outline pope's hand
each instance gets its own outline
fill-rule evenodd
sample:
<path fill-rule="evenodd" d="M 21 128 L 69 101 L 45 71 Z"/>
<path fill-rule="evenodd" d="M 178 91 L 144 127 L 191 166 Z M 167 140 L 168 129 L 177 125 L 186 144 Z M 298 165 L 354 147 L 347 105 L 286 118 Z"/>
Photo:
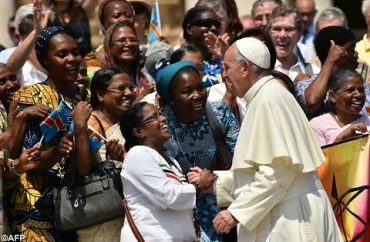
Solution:
<path fill-rule="evenodd" d="M 239 223 L 231 214 L 228 210 L 223 210 L 214 218 L 213 223 L 215 229 L 220 233 L 229 233 L 231 229 Z"/>

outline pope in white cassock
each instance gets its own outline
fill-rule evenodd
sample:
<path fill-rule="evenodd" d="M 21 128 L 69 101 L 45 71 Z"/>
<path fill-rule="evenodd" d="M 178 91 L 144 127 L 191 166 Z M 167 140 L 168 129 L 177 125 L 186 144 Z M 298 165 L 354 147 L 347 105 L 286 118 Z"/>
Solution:
<path fill-rule="evenodd" d="M 230 84 L 231 88 L 235 95 L 245 100 L 247 104 L 247 110 L 241 128 L 236 146 L 231 171 L 217 171 L 218 178 L 214 186 L 214 191 L 219 205 L 229 207 L 217 215 L 213 222 L 215 228 L 220 232 L 227 232 L 234 226 L 238 225 L 238 242 L 252 241 L 291 242 L 307 241 L 330 242 L 343 241 L 329 201 L 320 181 L 317 176 L 316 169 L 322 162 L 324 158 L 320 148 L 316 142 L 307 119 L 294 97 L 276 80 L 268 72 L 271 56 L 266 46 L 260 41 L 254 38 L 244 38 L 235 42 L 227 51 L 224 58 L 224 77 Z"/>

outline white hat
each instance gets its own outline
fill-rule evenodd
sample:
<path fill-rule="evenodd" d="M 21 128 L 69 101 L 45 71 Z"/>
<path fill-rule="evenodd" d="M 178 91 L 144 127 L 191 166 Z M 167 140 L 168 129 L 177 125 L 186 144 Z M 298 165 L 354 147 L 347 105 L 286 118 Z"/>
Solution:
<path fill-rule="evenodd" d="M 236 46 L 240 54 L 247 59 L 256 65 L 264 69 L 268 69 L 270 68 L 270 64 L 271 56 L 269 51 L 266 45 L 261 41 L 255 38 L 251 37 L 245 37 L 247 38 L 243 38 L 236 41 Z"/>
<path fill-rule="evenodd" d="M 18 28 L 20 24 L 23 19 L 28 15 L 33 14 L 33 5 L 31 2 L 30 4 L 26 4 L 19 7 L 16 12 L 15 17 L 15 23 Z"/>

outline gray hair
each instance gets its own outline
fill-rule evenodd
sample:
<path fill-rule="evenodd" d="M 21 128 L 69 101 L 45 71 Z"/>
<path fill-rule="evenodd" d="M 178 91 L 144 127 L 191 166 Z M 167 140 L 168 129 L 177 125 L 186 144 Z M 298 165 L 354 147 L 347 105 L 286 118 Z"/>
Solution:
<path fill-rule="evenodd" d="M 356 70 L 352 69 L 341 69 L 332 75 L 329 80 L 329 91 L 330 91 L 334 94 L 336 94 L 338 91 L 347 80 L 352 77 L 359 78 L 363 80 L 362 76 Z"/>
<path fill-rule="evenodd" d="M 274 3 L 278 6 L 281 6 L 282 5 L 282 1 L 280 0 L 256 0 L 253 4 L 251 11 L 251 16 L 254 17 L 255 15 L 256 8 L 264 4 L 264 3 L 271 2 L 269 3 Z"/>
<path fill-rule="evenodd" d="M 360 9 L 362 9 L 362 13 L 365 15 L 368 10 L 369 10 L 370 6 L 370 0 L 363 0 L 362 4 L 362 8 Z"/>
<path fill-rule="evenodd" d="M 271 29 L 272 24 L 275 18 L 280 17 L 293 16 L 294 20 L 294 24 L 296 29 L 299 34 L 302 34 L 303 30 L 303 25 L 301 17 L 301 15 L 295 10 L 296 9 L 289 6 L 284 5 L 278 7 L 273 10 L 269 20 L 268 27 L 268 29 Z"/>
<path fill-rule="evenodd" d="M 339 8 L 335 7 L 330 7 L 323 10 L 318 17 L 316 22 L 316 26 L 317 26 L 322 22 L 329 22 L 335 20 L 339 20 L 343 22 L 342 27 L 348 28 L 348 22 L 346 16 L 343 11 Z M 366 1 L 370 3 L 370 0 L 365 0 L 364 2 Z"/>

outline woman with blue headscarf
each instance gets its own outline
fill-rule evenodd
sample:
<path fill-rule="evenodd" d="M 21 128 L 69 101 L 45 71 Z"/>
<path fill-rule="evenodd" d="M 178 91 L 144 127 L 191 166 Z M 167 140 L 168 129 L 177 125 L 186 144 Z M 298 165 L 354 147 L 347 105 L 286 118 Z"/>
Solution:
<path fill-rule="evenodd" d="M 210 124 L 212 118 L 209 111 L 213 112 L 214 119 L 219 123 L 220 129 L 219 134 L 229 151 L 233 152 L 240 126 L 228 107 L 221 102 L 215 103 L 210 103 L 206 112 L 207 92 L 202 81 L 202 77 L 197 66 L 191 62 L 187 61 L 180 61 L 166 67 L 160 71 L 157 80 L 157 90 L 164 102 L 163 112 L 167 118 L 171 138 L 165 143 L 164 148 L 167 154 L 173 157 L 178 161 L 185 175 L 196 166 L 204 169 L 213 170 L 217 169 L 216 164 L 216 160 L 217 142 Z M 212 221 L 215 216 L 219 211 L 216 202 L 215 196 L 211 194 L 201 194 L 197 199 L 196 211 L 201 229 L 201 241 L 222 241 L 222 235 L 217 233 L 213 228 Z M 225 166 L 231 166 L 231 162 Z"/>

